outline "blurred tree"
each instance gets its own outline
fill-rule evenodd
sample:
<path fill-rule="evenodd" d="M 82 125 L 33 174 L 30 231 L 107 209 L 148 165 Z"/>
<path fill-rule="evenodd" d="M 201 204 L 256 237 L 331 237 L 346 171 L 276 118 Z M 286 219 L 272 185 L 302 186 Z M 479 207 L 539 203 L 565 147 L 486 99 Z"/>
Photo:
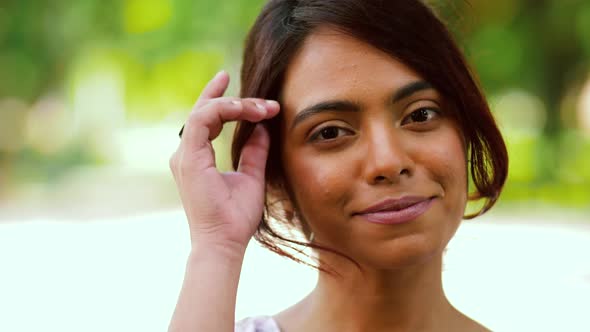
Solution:
<path fill-rule="evenodd" d="M 463 2 L 462 12 L 466 15 L 474 14 L 474 20 L 467 20 L 467 24 L 473 24 L 464 37 L 469 50 L 469 55 L 476 67 L 486 91 L 491 94 L 496 94 L 504 90 L 517 88 L 529 91 L 543 100 L 547 109 L 546 119 L 542 133 L 542 141 L 538 146 L 536 162 L 532 166 L 537 168 L 537 182 L 554 182 L 559 166 L 558 152 L 561 148 L 560 135 L 564 128 L 560 112 L 562 102 L 571 90 L 582 83 L 588 72 L 590 27 L 590 2 L 583 0 L 569 0 L 565 1 L 549 0 L 500 0 L 492 2 L 485 0 L 473 0 L 470 4 Z M 580 17 L 576 25 L 576 17 Z"/>
<path fill-rule="evenodd" d="M 56 174 L 70 163 L 96 162 L 82 142 L 76 142 L 53 155 L 39 152 L 35 145 L 15 143 L 16 138 L 22 139 L 31 117 L 42 113 L 39 101 L 58 96 L 61 100 L 53 113 L 66 118 L 69 112 L 84 104 L 85 87 L 105 86 L 93 79 L 97 77 L 107 82 L 119 82 L 115 88 L 123 90 L 111 93 L 114 99 L 121 97 L 122 101 L 108 105 L 120 105 L 127 118 L 157 121 L 191 103 L 211 75 L 221 67 L 239 63 L 244 35 L 266 0 L 81 0 L 0 0 L 0 113 L 0 118 L 10 139 L 0 137 L 0 167 L 16 169 L 15 162 L 29 170 L 51 168 L 50 174 Z M 590 64 L 590 0 L 424 0 L 435 5 L 451 26 L 479 75 L 484 88 L 490 97 L 505 95 L 511 91 L 522 91 L 529 95 L 524 100 L 542 99 L 545 121 L 530 121 L 542 124 L 542 139 L 509 137 L 511 153 L 523 156 L 526 149 L 537 148 L 536 153 L 529 153 L 516 164 L 522 189 L 534 182 L 541 186 L 562 181 L 563 151 L 574 151 L 585 156 L 572 159 L 565 169 L 574 170 L 589 160 L 588 143 L 569 131 L 561 113 L 564 103 L 587 77 Z M 48 129 L 37 120 L 35 142 L 45 142 L 40 138 Z M 94 105 L 93 112 L 102 112 L 100 106 Z M 509 112 L 520 112 L 517 105 Z M 59 166 L 51 161 L 60 159 Z M 519 121 L 527 121 L 522 115 Z"/>

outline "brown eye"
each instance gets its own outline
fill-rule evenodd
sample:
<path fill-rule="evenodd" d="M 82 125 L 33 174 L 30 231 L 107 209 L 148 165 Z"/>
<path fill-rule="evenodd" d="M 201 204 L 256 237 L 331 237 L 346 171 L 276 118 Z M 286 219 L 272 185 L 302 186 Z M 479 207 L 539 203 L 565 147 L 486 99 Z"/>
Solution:
<path fill-rule="evenodd" d="M 339 129 L 335 127 L 327 127 L 329 128 L 325 128 L 320 131 L 319 136 L 324 139 L 332 139 L 338 137 L 338 135 Z"/>
<path fill-rule="evenodd" d="M 329 126 L 323 128 L 319 130 L 311 136 L 310 140 L 312 141 L 316 141 L 329 140 L 335 139 L 341 136 L 345 135 L 350 132 L 349 131 L 345 129 L 338 127 L 333 126 Z"/>
<path fill-rule="evenodd" d="M 422 108 L 415 111 L 414 111 L 410 114 L 403 120 L 402 124 L 406 124 L 410 122 L 420 123 L 429 121 L 430 120 L 438 115 L 439 113 L 437 110 L 429 108 Z"/>

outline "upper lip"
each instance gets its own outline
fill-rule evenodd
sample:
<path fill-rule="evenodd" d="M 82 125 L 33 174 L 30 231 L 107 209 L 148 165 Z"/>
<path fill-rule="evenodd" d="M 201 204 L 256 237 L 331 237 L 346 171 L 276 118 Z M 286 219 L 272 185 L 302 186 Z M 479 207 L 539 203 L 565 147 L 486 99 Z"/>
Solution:
<path fill-rule="evenodd" d="M 430 199 L 430 197 L 418 196 L 406 196 L 396 199 L 386 199 L 363 210 L 354 214 L 364 214 L 381 212 L 388 211 L 396 211 L 404 209 L 408 207 Z"/>

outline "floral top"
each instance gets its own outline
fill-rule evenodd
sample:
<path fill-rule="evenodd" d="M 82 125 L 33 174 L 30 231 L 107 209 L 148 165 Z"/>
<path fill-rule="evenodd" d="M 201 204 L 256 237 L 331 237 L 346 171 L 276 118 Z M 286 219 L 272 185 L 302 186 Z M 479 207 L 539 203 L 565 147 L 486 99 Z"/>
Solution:
<path fill-rule="evenodd" d="M 251 317 L 243 319 L 239 321 L 235 324 L 235 332 L 281 332 L 276 322 L 272 317 L 268 316 L 258 316 L 256 317 Z"/>

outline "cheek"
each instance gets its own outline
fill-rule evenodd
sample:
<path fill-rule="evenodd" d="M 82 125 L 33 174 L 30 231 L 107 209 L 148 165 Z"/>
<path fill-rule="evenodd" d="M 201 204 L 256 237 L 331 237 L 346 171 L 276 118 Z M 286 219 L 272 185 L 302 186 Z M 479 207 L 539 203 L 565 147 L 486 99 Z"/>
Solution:
<path fill-rule="evenodd" d="M 467 192 L 467 179 L 465 150 L 460 136 L 455 129 L 447 128 L 430 142 L 421 146 L 425 147 L 417 157 L 417 164 L 421 165 L 429 178 L 440 185 L 445 196 L 453 196 L 448 198 L 448 202 L 457 202 L 463 204 L 466 198 Z"/>
<path fill-rule="evenodd" d="M 436 178 L 434 179 L 442 185 L 446 201 L 450 209 L 462 215 L 465 207 L 467 196 L 467 182 L 466 159 L 464 146 L 460 137 L 457 133 L 453 132 L 446 137 L 446 144 L 430 151 L 431 160 L 436 161 L 436 171 L 432 173 Z"/>
<path fill-rule="evenodd" d="M 440 178 L 441 182 L 445 185 L 447 191 L 451 190 L 464 191 L 466 188 L 466 171 L 464 155 L 462 149 L 454 149 L 449 151 L 443 152 L 438 151 L 432 153 L 433 158 L 437 158 L 439 161 L 439 167 L 437 174 Z"/>
<path fill-rule="evenodd" d="M 296 203 L 307 218 L 317 215 L 321 212 L 329 213 L 333 212 L 332 208 L 341 208 L 348 199 L 348 193 L 352 192 L 350 187 L 352 183 L 350 174 L 351 170 L 344 164 L 340 158 L 330 158 L 329 156 L 315 157 L 302 152 L 290 152 L 290 158 L 285 158 L 285 170 L 287 178 L 290 180 L 290 184 Z M 314 211 L 311 215 L 308 211 Z"/>

